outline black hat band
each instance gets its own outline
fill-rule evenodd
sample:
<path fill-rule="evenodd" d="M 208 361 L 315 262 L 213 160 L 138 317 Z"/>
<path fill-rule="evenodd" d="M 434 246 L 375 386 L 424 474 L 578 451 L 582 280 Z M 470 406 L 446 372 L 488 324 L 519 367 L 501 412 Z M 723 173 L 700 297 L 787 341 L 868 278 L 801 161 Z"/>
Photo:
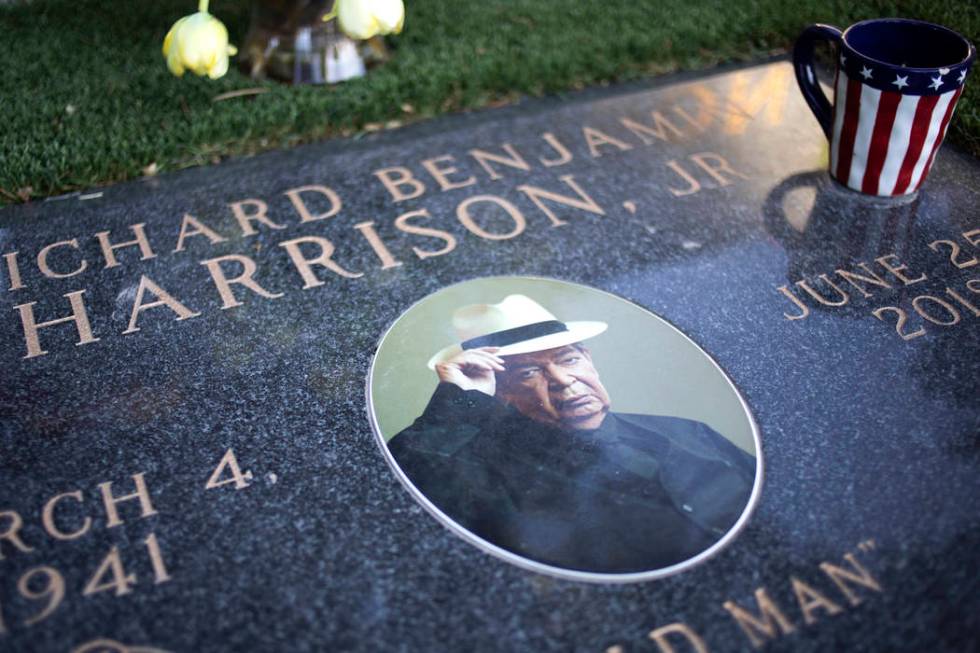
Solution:
<path fill-rule="evenodd" d="M 549 320 L 495 332 L 467 340 L 461 343 L 462 350 L 467 350 L 482 347 L 501 347 L 536 338 L 569 331 L 567 327 L 563 322 L 555 320 Z"/>

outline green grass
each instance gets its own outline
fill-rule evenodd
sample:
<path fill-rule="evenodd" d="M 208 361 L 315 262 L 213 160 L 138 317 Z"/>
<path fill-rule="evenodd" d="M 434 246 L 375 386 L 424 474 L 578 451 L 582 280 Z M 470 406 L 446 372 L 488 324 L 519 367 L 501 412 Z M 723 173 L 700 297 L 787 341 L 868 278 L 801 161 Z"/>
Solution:
<path fill-rule="evenodd" d="M 39 0 L 0 7 L 0 203 L 41 197 L 140 176 L 153 163 L 160 172 L 209 163 L 221 158 L 350 133 L 372 123 L 411 119 L 486 105 L 519 94 L 546 94 L 587 85 L 751 59 L 788 47 L 804 25 L 818 20 L 844 26 L 862 18 L 893 15 L 926 19 L 951 26 L 977 42 L 980 35 L 980 9 L 960 1 L 863 2 L 819 0 L 811 2 L 712 0 L 408 0 L 404 34 L 391 40 L 395 58 L 365 78 L 332 87 L 292 87 L 269 82 L 257 83 L 233 69 L 220 81 L 169 75 L 159 48 L 172 21 L 196 9 L 196 0 L 137 2 Z M 980 155 L 980 80 L 967 84 L 949 138 Z M 248 1 L 212 0 L 211 11 L 227 23 L 233 43 L 240 44 L 248 27 Z M 213 103 L 216 94 L 257 85 L 269 87 L 266 94 Z M 409 115 L 402 110 L 407 103 L 415 110 Z"/>

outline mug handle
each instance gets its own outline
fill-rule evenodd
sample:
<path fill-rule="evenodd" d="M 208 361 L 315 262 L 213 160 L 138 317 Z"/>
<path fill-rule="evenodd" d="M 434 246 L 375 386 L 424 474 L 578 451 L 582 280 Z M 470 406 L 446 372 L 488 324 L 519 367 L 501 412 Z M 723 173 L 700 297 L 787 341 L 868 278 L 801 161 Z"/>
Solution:
<path fill-rule="evenodd" d="M 804 97 L 820 124 L 829 140 L 831 136 L 833 117 L 833 108 L 820 86 L 817 80 L 813 64 L 815 44 L 819 41 L 828 41 L 840 45 L 842 38 L 842 33 L 839 28 L 824 24 L 814 24 L 806 28 L 797 39 L 793 52 L 793 65 L 798 84 Z"/>

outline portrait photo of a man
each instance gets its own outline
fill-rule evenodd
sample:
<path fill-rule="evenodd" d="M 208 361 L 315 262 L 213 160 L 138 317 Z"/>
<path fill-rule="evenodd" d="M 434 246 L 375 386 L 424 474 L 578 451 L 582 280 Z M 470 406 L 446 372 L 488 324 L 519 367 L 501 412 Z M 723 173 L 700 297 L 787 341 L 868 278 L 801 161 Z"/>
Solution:
<path fill-rule="evenodd" d="M 557 316 L 529 295 L 511 293 L 496 302 L 459 306 L 450 317 L 456 341 L 433 354 L 426 365 L 439 381 L 424 408 L 414 421 L 386 441 L 392 458 L 413 486 L 442 513 L 470 533 L 507 552 L 550 567 L 599 574 L 633 574 L 675 566 L 706 551 L 730 531 L 745 511 L 756 479 L 756 458 L 702 422 L 684 417 L 614 411 L 615 399 L 603 382 L 602 369 L 609 361 L 595 359 L 588 343 L 611 328 L 606 321 L 561 318 L 595 317 L 587 314 Z M 635 384 L 643 384 L 649 369 L 630 369 L 631 346 L 623 346 L 620 376 L 633 372 Z M 646 346 L 636 333 L 619 336 L 636 348 Z"/>

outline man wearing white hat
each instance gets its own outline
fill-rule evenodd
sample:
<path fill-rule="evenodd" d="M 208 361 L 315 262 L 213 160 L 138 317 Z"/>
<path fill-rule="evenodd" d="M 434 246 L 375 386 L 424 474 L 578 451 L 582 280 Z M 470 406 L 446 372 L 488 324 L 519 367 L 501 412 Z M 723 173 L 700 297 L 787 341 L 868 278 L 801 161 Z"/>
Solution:
<path fill-rule="evenodd" d="M 755 460 L 701 422 L 673 417 L 610 413 L 611 401 L 583 341 L 607 331 L 607 323 L 591 321 L 562 322 L 534 300 L 522 295 L 510 295 L 497 304 L 470 305 L 455 312 L 452 322 L 460 341 L 443 349 L 428 361 L 441 381 L 424 412 L 415 422 L 388 442 L 391 453 L 411 481 L 437 508 L 464 527 L 498 547 L 548 565 L 598 573 L 631 573 L 667 567 L 694 556 L 714 544 L 738 519 L 748 501 L 755 475 Z"/>

